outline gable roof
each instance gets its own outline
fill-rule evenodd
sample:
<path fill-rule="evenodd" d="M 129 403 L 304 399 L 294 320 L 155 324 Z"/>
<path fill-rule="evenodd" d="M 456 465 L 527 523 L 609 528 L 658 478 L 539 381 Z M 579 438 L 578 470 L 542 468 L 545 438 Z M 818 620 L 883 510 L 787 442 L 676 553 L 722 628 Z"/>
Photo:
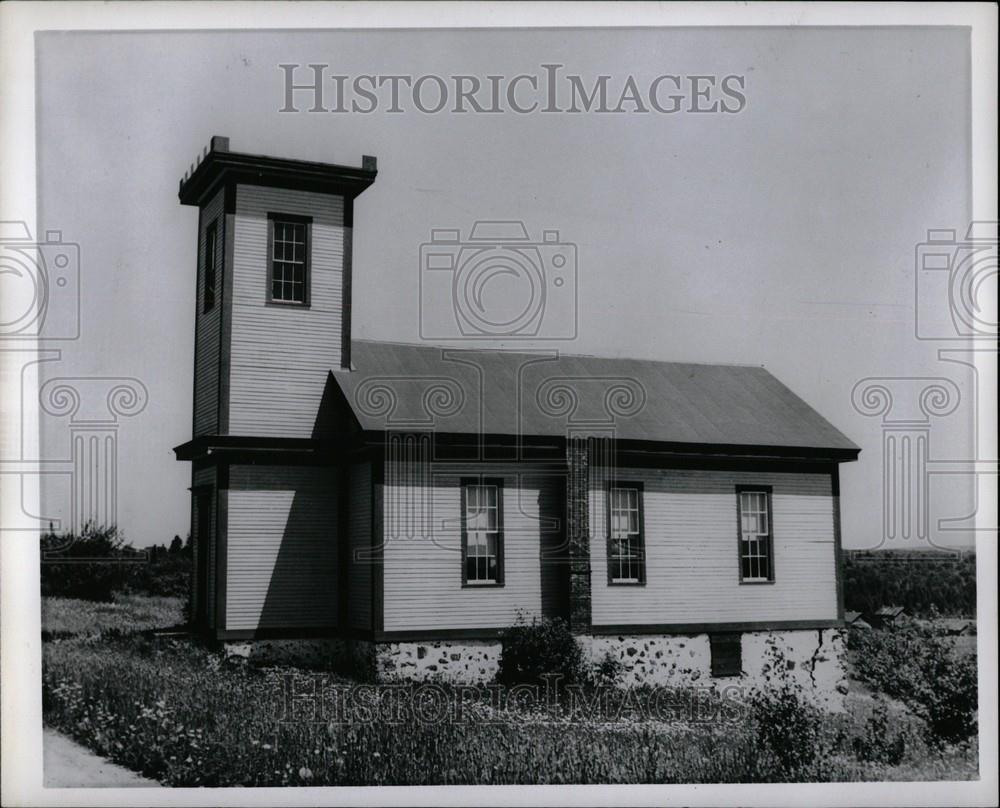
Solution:
<path fill-rule="evenodd" d="M 536 437 L 613 434 L 617 440 L 687 445 L 820 450 L 845 460 L 856 458 L 859 448 L 763 367 L 699 364 L 563 355 L 550 350 L 533 353 L 457 349 L 384 342 L 352 341 L 352 370 L 334 370 L 333 375 L 362 430 L 430 430 L 440 433 Z"/>

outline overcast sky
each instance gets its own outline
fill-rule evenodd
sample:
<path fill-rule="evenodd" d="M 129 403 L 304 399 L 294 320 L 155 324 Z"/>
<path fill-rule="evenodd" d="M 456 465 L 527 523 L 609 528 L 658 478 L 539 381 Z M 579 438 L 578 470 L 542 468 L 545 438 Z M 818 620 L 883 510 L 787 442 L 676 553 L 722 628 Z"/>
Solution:
<path fill-rule="evenodd" d="M 81 247 L 81 339 L 61 344 L 62 360 L 46 364 L 43 377 L 136 377 L 149 389 L 148 407 L 119 426 L 119 522 L 136 545 L 166 541 L 189 528 L 190 465 L 175 461 L 171 449 L 190 438 L 197 210 L 177 203 L 177 182 L 213 134 L 228 135 L 235 151 L 360 165 L 362 153 L 379 157 L 379 179 L 355 204 L 354 337 L 419 342 L 419 248 L 434 227 L 467 230 L 478 219 L 522 219 L 533 237 L 553 228 L 578 247 L 578 336 L 552 346 L 569 353 L 763 365 L 863 448 L 861 461 L 842 467 L 843 536 L 846 547 L 874 546 L 881 540 L 881 422 L 852 408 L 851 391 L 865 377 L 947 377 L 959 386 L 963 404 L 932 423 L 931 457 L 965 460 L 971 455 L 971 378 L 936 357 L 940 344 L 914 338 L 915 248 L 929 228 L 966 229 L 970 207 L 969 39 L 964 29 L 732 29 L 274 33 L 48 33 L 37 36 L 39 229 L 57 229 Z M 281 63 L 325 63 L 332 74 L 542 75 L 541 64 L 560 63 L 590 84 L 602 73 L 619 89 L 631 73 L 643 87 L 660 74 L 744 76 L 746 104 L 739 114 L 487 114 L 421 113 L 408 101 L 404 112 L 284 114 Z M 933 481 L 932 517 L 960 517 L 971 511 L 971 480 L 954 476 Z M 46 453 L 52 458 L 69 456 L 68 419 L 44 420 Z M 45 516 L 66 516 L 66 491 L 54 483 L 45 496 Z M 968 533 L 935 534 L 938 542 L 968 542 Z"/>

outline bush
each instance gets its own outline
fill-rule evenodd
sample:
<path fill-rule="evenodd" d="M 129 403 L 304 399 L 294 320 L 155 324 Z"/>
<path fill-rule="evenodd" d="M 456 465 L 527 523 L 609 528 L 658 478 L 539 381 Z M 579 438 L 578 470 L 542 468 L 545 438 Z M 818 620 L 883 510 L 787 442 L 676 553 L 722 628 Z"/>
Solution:
<path fill-rule="evenodd" d="M 125 589 L 131 592 L 160 596 L 186 597 L 190 588 L 192 569 L 191 557 L 183 554 L 168 554 L 160 553 L 156 557 L 144 562 L 134 564 L 123 583 Z"/>
<path fill-rule="evenodd" d="M 814 763 L 820 755 L 822 720 L 820 710 L 805 700 L 802 693 L 802 686 L 788 675 L 789 669 L 783 653 L 771 641 L 762 670 L 764 685 L 750 694 L 748 701 L 753 729 L 760 745 L 774 756 L 779 771 L 793 778 Z"/>
<path fill-rule="evenodd" d="M 950 638 L 939 636 L 933 626 L 919 624 L 913 621 L 904 621 L 881 630 L 853 631 L 848 634 L 848 644 L 857 676 L 876 689 L 905 703 L 925 721 L 931 740 L 951 742 L 965 740 L 976 733 L 978 693 L 975 657 L 958 655 Z"/>
<path fill-rule="evenodd" d="M 591 686 L 598 688 L 607 688 L 614 687 L 618 682 L 624 670 L 622 662 L 608 650 L 589 674 L 588 679 Z"/>
<path fill-rule="evenodd" d="M 927 723 L 929 730 L 935 738 L 948 742 L 962 741 L 977 733 L 978 680 L 975 657 L 960 657 L 953 654 L 932 657 L 926 660 L 923 669 L 924 675 L 914 689 L 912 699 L 915 703 L 915 710 Z"/>
<path fill-rule="evenodd" d="M 523 614 L 519 614 L 517 622 L 505 630 L 501 636 L 502 650 L 497 681 L 505 685 L 528 684 L 543 684 L 545 674 L 562 676 L 561 681 L 566 684 L 578 683 L 585 679 L 585 669 L 581 648 L 564 620 L 558 618 L 532 619 L 530 623 L 525 621 Z"/>
<path fill-rule="evenodd" d="M 115 593 L 143 593 L 155 596 L 186 597 L 190 587 L 192 563 L 190 554 L 182 549 L 175 552 L 156 552 L 156 546 L 148 552 L 138 551 L 126 543 L 116 527 L 103 527 L 88 523 L 79 533 L 68 532 L 58 535 L 51 530 L 41 536 L 41 595 L 110 603 Z"/>
<path fill-rule="evenodd" d="M 860 761 L 882 763 L 895 766 L 903 760 L 906 749 L 906 734 L 902 732 L 892 733 L 890 730 L 888 709 L 882 700 L 876 699 L 872 714 L 866 721 L 862 735 L 853 739 L 853 745 L 856 756 Z"/>
<path fill-rule="evenodd" d="M 66 533 L 60 536 L 51 531 L 42 535 L 40 541 L 41 595 L 56 596 L 95 601 L 111 601 L 113 591 L 124 587 L 130 561 L 123 561 L 122 552 L 126 545 L 115 527 L 103 527 L 88 523 L 78 534 Z"/>

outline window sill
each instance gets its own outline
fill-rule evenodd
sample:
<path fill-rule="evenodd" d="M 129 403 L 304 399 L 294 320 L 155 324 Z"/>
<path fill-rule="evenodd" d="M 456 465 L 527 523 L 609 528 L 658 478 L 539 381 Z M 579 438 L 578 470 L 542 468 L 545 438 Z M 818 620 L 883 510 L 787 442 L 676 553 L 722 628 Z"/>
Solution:
<path fill-rule="evenodd" d="M 266 305 L 282 308 L 301 309 L 310 309 L 311 307 L 308 302 L 303 303 L 291 301 L 284 301 L 269 299 L 265 301 Z"/>
<path fill-rule="evenodd" d="M 740 580 L 740 585 L 746 585 L 750 586 L 759 585 L 773 585 L 775 582 L 775 580 L 763 580 L 746 579 L 744 580 Z"/>
<path fill-rule="evenodd" d="M 633 581 L 623 580 L 619 581 L 615 580 L 610 580 L 607 586 L 624 587 L 642 587 L 646 585 L 646 581 Z"/>
<path fill-rule="evenodd" d="M 499 582 L 483 583 L 474 583 L 462 582 L 462 589 L 498 589 L 504 587 L 504 583 Z"/>

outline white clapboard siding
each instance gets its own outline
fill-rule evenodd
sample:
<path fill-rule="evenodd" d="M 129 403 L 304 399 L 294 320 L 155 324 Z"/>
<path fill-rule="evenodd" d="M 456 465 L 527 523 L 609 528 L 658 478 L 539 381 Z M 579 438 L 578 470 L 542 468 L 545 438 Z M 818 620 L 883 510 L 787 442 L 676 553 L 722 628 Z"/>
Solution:
<path fill-rule="evenodd" d="M 349 541 L 348 596 L 348 625 L 353 628 L 372 628 L 372 589 L 372 566 L 370 557 L 372 524 L 371 519 L 371 463 L 362 463 L 351 467 L 349 514 Z"/>
<path fill-rule="evenodd" d="M 330 627 L 337 623 L 337 489 L 336 474 L 319 467 L 261 466 L 231 466 L 228 503 L 226 629 L 233 630 L 265 628 Z"/>
<path fill-rule="evenodd" d="M 435 471 L 431 479 L 416 480 L 402 471 L 399 463 L 386 463 L 383 501 L 385 534 L 384 565 L 384 630 L 393 631 L 501 627 L 515 622 L 519 609 L 529 617 L 542 613 L 539 503 L 553 502 L 555 487 L 562 484 L 562 478 L 517 473 L 516 467 L 485 464 L 449 467 L 447 474 Z M 504 479 L 503 509 L 505 582 L 503 587 L 462 587 L 460 503 L 460 478 L 480 474 Z"/>
<path fill-rule="evenodd" d="M 606 494 L 594 484 L 590 496 L 592 587 L 592 618 L 594 625 L 650 624 L 837 619 L 836 566 L 832 485 L 829 474 L 769 473 L 673 470 L 621 469 L 617 475 L 621 481 L 641 481 L 644 485 L 644 530 L 647 561 L 645 586 L 610 586 L 607 581 L 606 529 Z M 775 582 L 771 584 L 743 584 L 739 582 L 736 485 L 772 485 L 773 531 Z"/>
<path fill-rule="evenodd" d="M 224 255 L 223 222 L 224 192 L 220 191 L 205 207 L 201 213 L 201 225 L 198 239 L 197 278 L 196 353 L 194 389 L 194 436 L 216 434 L 218 429 L 220 354 L 223 266 Z M 216 225 L 216 303 L 210 311 L 204 312 L 204 285 L 206 232 L 214 221 Z"/>
<path fill-rule="evenodd" d="M 237 186 L 233 266 L 233 310 L 230 383 L 230 434 L 311 438 L 329 372 L 340 366 L 342 330 L 343 276 L 345 248 L 344 204 L 342 197 L 299 191 L 243 185 Z M 313 217 L 310 238 L 309 308 L 268 305 L 268 213 L 282 213 Z"/>
<path fill-rule="evenodd" d="M 192 487 L 208 487 L 213 490 L 210 500 L 213 510 L 210 521 L 210 535 L 202 536 L 195 534 L 194 538 L 195 542 L 205 542 L 207 546 L 207 614 L 209 626 L 215 626 L 215 585 L 216 563 L 216 507 L 218 498 L 215 490 L 216 482 L 216 470 L 214 465 L 194 471 L 192 479 Z M 192 531 L 196 532 L 199 523 L 197 510 L 198 496 L 192 493 Z M 198 554 L 195 550 L 192 555 L 194 565 L 192 583 L 197 582 L 201 572 L 197 568 Z M 191 604 L 197 614 L 197 586 Z"/>

